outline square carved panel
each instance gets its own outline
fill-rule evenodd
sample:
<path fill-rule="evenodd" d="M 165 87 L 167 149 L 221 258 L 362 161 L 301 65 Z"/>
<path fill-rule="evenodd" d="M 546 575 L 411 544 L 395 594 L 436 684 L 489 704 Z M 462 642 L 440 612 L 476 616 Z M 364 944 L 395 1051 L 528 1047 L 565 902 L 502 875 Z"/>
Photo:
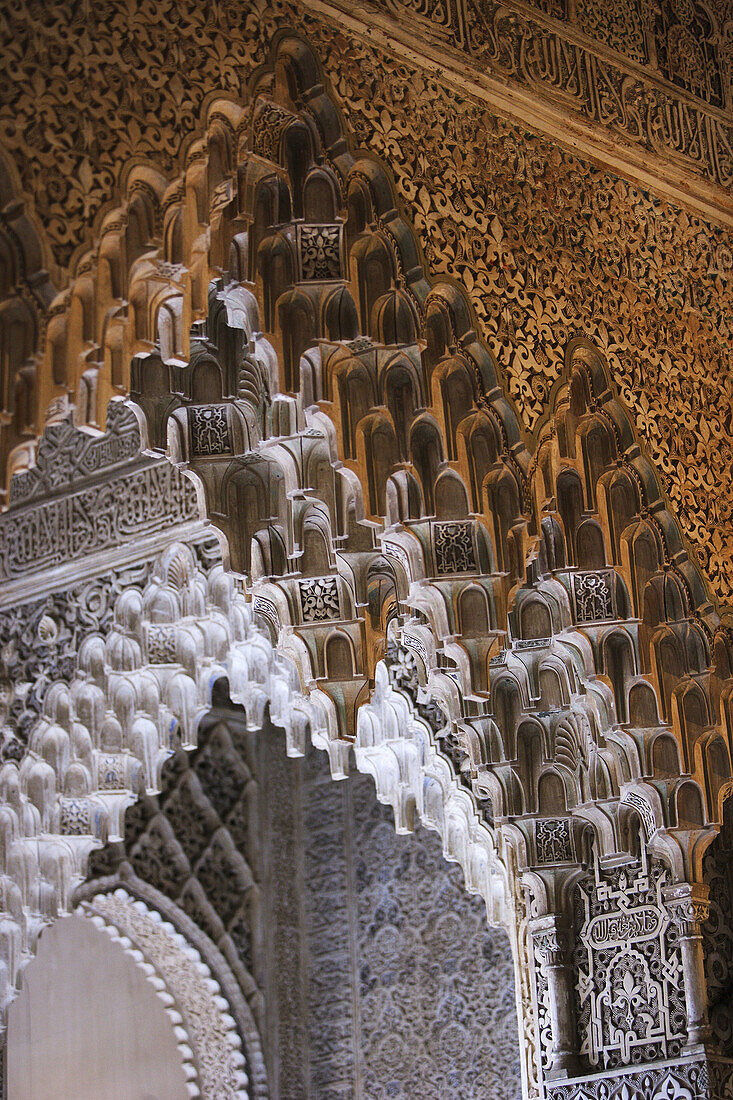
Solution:
<path fill-rule="evenodd" d="M 299 261 L 301 281 L 323 281 L 340 280 L 343 276 L 342 251 L 342 226 L 335 225 L 299 224 L 297 228 Z"/>

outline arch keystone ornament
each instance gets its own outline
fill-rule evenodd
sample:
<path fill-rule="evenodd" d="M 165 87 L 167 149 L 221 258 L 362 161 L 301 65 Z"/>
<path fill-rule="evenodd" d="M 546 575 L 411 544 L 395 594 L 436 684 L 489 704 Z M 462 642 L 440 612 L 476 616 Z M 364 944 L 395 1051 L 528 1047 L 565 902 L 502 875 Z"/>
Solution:
<path fill-rule="evenodd" d="M 466 292 L 432 277 L 382 164 L 356 155 L 309 45 L 285 33 L 241 105 L 211 103 L 207 128 L 178 181 L 148 180 L 128 203 L 127 221 L 109 223 L 85 292 L 101 294 L 102 277 L 128 287 L 117 321 L 120 349 L 132 359 L 128 402 L 112 400 L 106 434 L 93 434 L 90 393 L 62 423 L 52 424 L 11 485 L 11 507 L 0 519 L 0 546 L 21 547 L 20 568 L 2 598 L 10 633 L 27 620 L 36 630 L 5 650 L 7 721 L 0 858 L 7 909 L 6 1001 L 44 923 L 70 904 L 96 850 L 91 872 L 154 879 L 206 928 L 252 1003 L 258 1001 L 243 963 L 248 920 L 237 907 L 255 883 L 232 812 L 251 778 L 232 705 L 244 705 L 246 726 L 282 723 L 290 756 L 324 748 L 334 779 L 355 767 L 373 776 L 379 799 L 392 807 L 398 832 L 422 822 L 440 833 L 446 858 L 462 865 L 467 889 L 485 899 L 488 919 L 508 930 L 514 956 L 524 1094 L 541 1100 L 719 1100 L 733 1090 L 733 1030 L 725 947 L 733 938 L 726 796 L 731 787 L 732 644 L 613 386 L 603 354 L 583 332 L 567 339 L 564 375 L 531 448 L 523 436 L 495 359 L 478 338 Z M 82 900 L 82 910 L 117 928 L 157 922 L 119 887 Z M 75 568 L 101 586 L 103 613 L 73 622 L 60 608 L 71 589 L 69 539 Z M 72 456 L 62 484 L 51 484 L 53 448 Z M 104 499 L 104 525 L 88 523 L 89 502 Z M 229 710 L 215 734 L 205 716 L 211 705 Z M 221 548 L 211 546 L 199 514 L 216 530 Z M 231 695 L 225 708 L 218 690 L 226 676 Z M 19 613 L 13 598 L 39 601 Z"/>

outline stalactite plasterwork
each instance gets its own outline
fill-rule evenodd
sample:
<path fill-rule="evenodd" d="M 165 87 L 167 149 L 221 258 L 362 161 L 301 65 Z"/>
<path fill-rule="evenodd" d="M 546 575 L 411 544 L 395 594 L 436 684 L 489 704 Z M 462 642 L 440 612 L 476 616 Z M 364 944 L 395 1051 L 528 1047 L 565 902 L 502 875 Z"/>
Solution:
<path fill-rule="evenodd" d="M 714 233 L 687 214 L 664 219 L 646 197 L 600 175 L 539 139 L 504 140 L 514 132 L 471 101 L 455 112 L 444 86 L 405 63 L 377 63 L 377 51 L 314 23 L 332 94 L 310 46 L 297 36 L 280 36 L 246 103 L 212 102 L 206 141 L 193 147 L 183 177 L 165 191 L 152 167 L 132 178 L 125 209 L 108 221 L 99 253 L 68 293 L 72 307 L 50 336 L 49 353 L 78 391 L 78 418 L 13 451 L 16 472 L 0 532 L 29 543 L 13 592 L 45 584 L 61 592 L 77 556 L 93 574 L 98 551 L 147 559 L 137 540 L 169 540 L 147 573 L 118 592 L 110 631 L 104 618 L 79 647 L 78 666 L 44 691 L 20 760 L 2 768 L 6 882 L 14 948 L 6 997 L 41 923 L 64 905 L 100 841 L 123 836 L 92 860 L 96 872 L 133 870 L 168 895 L 239 961 L 253 952 L 246 917 L 257 896 L 238 817 L 252 777 L 242 729 L 282 721 L 289 755 L 322 747 L 336 779 L 355 766 L 371 775 L 400 832 L 429 824 L 513 945 L 524 1085 L 531 1097 L 604 1096 L 603 1071 L 620 1097 L 708 1089 L 710 1074 L 731 1075 L 706 1043 L 704 936 L 709 892 L 700 855 L 718 831 L 732 779 L 733 646 L 704 586 L 701 565 L 722 594 L 727 583 L 726 529 L 702 529 L 698 500 L 676 517 L 686 482 L 719 477 L 688 425 L 656 447 L 656 469 L 639 446 L 660 428 L 628 349 L 647 355 L 642 382 L 657 370 L 658 393 L 707 440 L 724 435 L 726 379 L 704 392 L 713 416 L 687 400 L 667 339 L 684 313 L 686 381 L 698 377 L 701 350 L 720 352 L 728 288 L 717 270 L 680 288 L 670 256 L 690 241 L 697 275 Z M 93 435 L 94 394 L 112 389 L 112 369 L 70 354 L 84 332 L 78 308 L 115 282 L 131 303 L 104 364 L 116 359 L 116 389 L 127 389 L 120 356 L 130 351 L 130 393 L 143 445 L 158 461 L 118 454 L 119 400 L 106 436 Z M 245 713 L 212 727 L 201 719 L 225 678 Z M 189 523 L 199 509 L 218 530 L 224 557 L 202 549 L 202 530 L 173 539 L 174 519 Z M 40 483 L 53 442 L 72 456 L 65 488 Z M 43 648 L 65 634 L 50 604 L 31 612 Z M 292 875 L 281 898 L 283 923 L 295 938 L 301 885 Z M 295 1042 L 283 1061 L 295 1092 L 305 1071 Z M 277 993 L 303 1019 L 304 987 L 295 982 Z M 77 469 L 79 456 L 107 452 L 110 469 Z M 588 221 L 594 226 L 594 255 L 576 264 Z M 151 476 L 145 493 L 134 479 L 165 468 L 177 494 Z M 41 873 L 26 839 L 38 837 L 47 857 Z M 652 270 L 657 303 L 635 295 Z M 133 514 L 95 507 L 103 492 Z M 691 322 L 688 290 L 710 318 Z M 401 121 L 418 106 L 422 137 Z M 282 953 L 306 958 L 304 943 L 292 941 Z M 80 540 L 62 555 L 67 529 Z M 689 555 L 680 525 L 699 547 Z M 355 153 L 361 143 L 384 160 Z M 622 341 L 613 333 L 634 315 Z"/>
<path fill-rule="evenodd" d="M 20 167 L 63 267 L 85 238 L 83 228 L 114 194 L 122 162 L 147 157 L 166 177 L 179 170 L 180 136 L 197 131 L 205 87 L 242 98 L 246 74 L 259 64 L 277 30 L 288 21 L 306 31 L 319 46 L 325 69 L 356 139 L 390 164 L 401 200 L 411 205 L 422 248 L 435 272 L 449 274 L 467 287 L 483 332 L 500 361 L 526 428 L 533 432 L 546 414 L 548 397 L 562 370 L 562 347 L 573 329 L 583 329 L 605 349 L 621 394 L 664 479 L 665 486 L 701 564 L 723 604 L 733 601 L 731 522 L 733 499 L 716 472 L 730 465 L 730 329 L 733 250 L 730 233 L 699 215 L 689 214 L 497 117 L 427 73 L 289 6 L 251 7 L 228 28 L 226 56 L 220 56 L 214 41 L 219 32 L 204 13 L 169 12 L 157 4 L 154 18 L 140 10 L 126 54 L 114 60 L 87 50 L 83 63 L 75 56 L 71 17 L 58 8 L 58 24 L 31 35 L 20 14 L 7 22 L 15 38 L 6 56 L 27 40 L 28 80 L 13 79 L 14 96 L 3 112 L 5 136 L 20 155 Z M 88 109 L 100 122 L 88 142 L 73 104 L 73 73 L 101 64 L 106 77 L 85 84 L 87 97 L 107 89 Z M 80 133 L 72 152 L 61 140 L 47 146 L 35 94 L 22 94 L 37 81 L 45 126 Z M 111 6 L 87 14 L 100 35 L 127 25 L 128 16 Z M 61 40 L 69 53 L 63 81 L 43 64 L 47 51 L 57 54 Z M 169 82 L 149 81 L 143 97 L 138 72 L 164 73 L 171 63 L 175 71 Z M 684 104 L 678 134 L 703 132 Z M 157 55 L 168 25 L 176 27 L 175 48 Z M 518 17 L 510 25 L 532 42 L 531 22 Z M 202 84 L 188 83 L 188 71 L 197 73 Z M 594 102 L 616 102 L 613 96 L 593 96 Z M 175 103 L 162 89 L 176 87 Z M 145 43 L 143 56 L 134 53 L 136 43 Z M 440 15 L 425 10 L 426 24 Z"/>

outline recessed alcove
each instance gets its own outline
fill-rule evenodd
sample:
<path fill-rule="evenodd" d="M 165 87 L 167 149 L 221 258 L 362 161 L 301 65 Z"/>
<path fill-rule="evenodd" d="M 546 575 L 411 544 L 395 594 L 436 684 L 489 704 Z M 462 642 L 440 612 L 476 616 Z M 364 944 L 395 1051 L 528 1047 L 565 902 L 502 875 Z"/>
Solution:
<path fill-rule="evenodd" d="M 20 994 L 10 1007 L 8 1022 L 8 1100 L 190 1100 L 183 1064 L 172 1022 L 159 995 L 131 955 L 90 920 L 74 914 L 53 923 L 40 937 L 38 952 L 25 971 Z"/>

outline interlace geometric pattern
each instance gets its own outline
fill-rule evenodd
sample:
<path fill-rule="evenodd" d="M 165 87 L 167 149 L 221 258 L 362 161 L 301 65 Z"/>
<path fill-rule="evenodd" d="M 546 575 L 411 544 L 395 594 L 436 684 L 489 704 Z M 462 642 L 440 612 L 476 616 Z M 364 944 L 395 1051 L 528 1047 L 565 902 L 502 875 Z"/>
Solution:
<path fill-rule="evenodd" d="M 573 959 L 577 970 L 576 1005 L 580 1053 L 591 1066 L 608 1069 L 678 1056 L 686 1036 L 686 1015 L 681 956 L 677 930 L 663 901 L 662 888 L 669 883 L 669 872 L 659 860 L 643 860 L 635 866 L 594 873 L 577 884 L 575 902 L 576 945 Z"/>
<path fill-rule="evenodd" d="M 189 421 L 191 430 L 192 450 L 195 455 L 216 455 L 229 453 L 231 448 L 227 418 L 227 405 L 189 408 Z"/>
<path fill-rule="evenodd" d="M 614 618 L 613 577 L 613 570 L 603 570 L 605 571 L 577 573 L 573 575 L 573 589 L 575 601 L 576 622 L 590 622 L 607 620 Z"/>
<path fill-rule="evenodd" d="M 470 521 L 451 521 L 433 523 L 433 536 L 436 566 L 436 571 L 438 575 L 472 572 L 478 570 L 474 545 L 474 524 Z"/>
<path fill-rule="evenodd" d="M 538 863 L 545 864 L 568 861 L 572 861 L 573 855 L 570 831 L 570 824 L 567 818 L 560 819 L 538 819 L 535 823 L 535 837 Z"/>

